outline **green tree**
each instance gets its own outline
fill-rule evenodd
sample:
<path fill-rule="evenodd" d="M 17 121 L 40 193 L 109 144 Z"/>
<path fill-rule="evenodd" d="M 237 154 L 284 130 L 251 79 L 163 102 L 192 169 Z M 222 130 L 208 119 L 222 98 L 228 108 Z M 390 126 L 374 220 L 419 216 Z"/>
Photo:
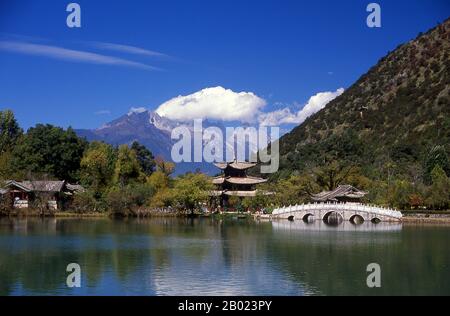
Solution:
<path fill-rule="evenodd" d="M 125 187 L 123 188 L 114 187 L 107 193 L 106 198 L 106 202 L 108 207 L 108 211 L 115 215 L 127 216 L 131 214 L 133 206 L 132 198 L 128 195 L 129 191 Z"/>
<path fill-rule="evenodd" d="M 117 158 L 115 166 L 114 175 L 114 182 L 120 186 L 118 187 L 123 187 L 127 185 L 132 182 L 143 180 L 143 175 L 141 167 L 137 158 L 136 151 L 132 150 L 126 145 L 121 145 L 118 150 Z"/>
<path fill-rule="evenodd" d="M 410 209 L 411 207 L 410 200 L 410 196 L 414 193 L 414 189 L 411 183 L 405 180 L 397 180 L 389 189 L 389 200 L 390 204 L 397 208 L 402 209 Z"/>
<path fill-rule="evenodd" d="M 172 196 L 174 201 L 178 207 L 184 210 L 190 211 L 192 213 L 201 206 L 202 203 L 207 202 L 209 195 L 209 191 L 213 190 L 213 185 L 209 178 L 205 175 L 200 173 L 189 173 L 175 180 L 174 186 L 172 190 Z"/>
<path fill-rule="evenodd" d="M 310 199 L 310 194 L 318 192 L 321 188 L 316 183 L 312 177 L 306 174 L 304 175 L 294 175 L 287 179 L 283 179 L 278 182 L 275 186 L 276 196 L 276 200 L 278 205 L 291 205 L 308 202 Z"/>
<path fill-rule="evenodd" d="M 105 206 L 102 199 L 99 199 L 98 196 L 95 196 L 95 192 L 92 190 L 86 190 L 86 191 L 78 193 L 74 195 L 73 200 L 70 206 L 70 209 L 76 212 L 81 213 L 97 212 L 101 211 L 105 211 Z"/>
<path fill-rule="evenodd" d="M 34 127 L 29 129 L 24 137 L 21 137 L 13 151 L 13 159 L 12 164 L 14 169 L 39 174 L 45 174 L 63 180 L 75 181 L 79 179 L 79 175 L 80 163 L 85 149 L 87 145 L 87 141 L 77 136 L 73 129 L 69 128 L 67 130 L 47 124 L 47 125 L 38 124 Z"/>
<path fill-rule="evenodd" d="M 13 200 L 12 202 L 11 197 L 9 194 L 7 194 L 1 195 L 0 193 L 0 216 L 5 216 L 9 215 L 12 209 Z M 3 185 L 2 181 L 1 183 L 0 181 L 0 185 Z"/>
<path fill-rule="evenodd" d="M 262 186 L 260 186 L 257 191 L 256 196 L 252 197 L 247 197 L 242 200 L 242 206 L 243 206 L 245 210 L 255 211 L 259 211 L 263 209 L 267 211 L 267 207 L 272 206 L 274 206 L 274 197 L 273 192 L 269 192 L 269 189 Z"/>
<path fill-rule="evenodd" d="M 437 165 L 434 168 L 431 173 L 432 183 L 431 187 L 429 189 L 429 194 L 427 199 L 427 203 L 431 208 L 438 209 L 447 209 L 450 204 L 450 180 L 441 166 Z"/>
<path fill-rule="evenodd" d="M 156 164 L 152 152 L 150 151 L 144 146 L 135 141 L 135 142 L 132 143 L 131 149 L 135 151 L 138 160 L 143 172 L 148 176 L 152 174 L 154 170 Z"/>
<path fill-rule="evenodd" d="M 12 179 L 13 177 L 13 171 L 11 166 L 12 156 L 11 152 L 5 152 L 0 154 L 0 180 Z"/>
<path fill-rule="evenodd" d="M 434 146 L 431 150 L 427 155 L 424 166 L 424 170 L 425 172 L 424 177 L 425 183 L 430 184 L 432 181 L 432 172 L 436 166 L 440 166 L 449 177 L 450 173 L 450 161 L 447 153 L 444 146 Z"/>
<path fill-rule="evenodd" d="M 0 111 L 0 155 L 8 151 L 11 151 L 15 144 L 22 134 L 23 132 L 16 120 L 13 112 L 9 110 Z"/>
<path fill-rule="evenodd" d="M 324 166 L 315 169 L 314 173 L 315 173 L 317 183 L 322 189 L 327 190 L 333 190 L 348 179 L 348 178 L 355 169 L 355 166 L 349 166 L 341 162 L 335 160 L 330 163 Z"/>
<path fill-rule="evenodd" d="M 100 142 L 92 142 L 84 154 L 81 163 L 80 178 L 82 183 L 90 188 L 98 198 L 100 193 L 106 189 L 110 185 L 114 175 L 115 159 L 115 149 L 110 145 Z"/>

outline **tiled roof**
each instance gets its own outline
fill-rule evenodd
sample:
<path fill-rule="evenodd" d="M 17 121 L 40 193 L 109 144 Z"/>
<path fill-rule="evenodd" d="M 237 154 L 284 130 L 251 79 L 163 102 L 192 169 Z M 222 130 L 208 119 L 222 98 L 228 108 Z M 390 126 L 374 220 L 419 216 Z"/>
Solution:
<path fill-rule="evenodd" d="M 342 197 L 359 198 L 363 198 L 367 193 L 367 192 L 362 191 L 350 185 L 339 185 L 335 190 L 331 191 L 324 191 L 320 193 L 312 195 L 312 199 L 316 201 L 337 201 L 337 198 Z"/>
<path fill-rule="evenodd" d="M 267 179 L 260 178 L 248 176 L 246 177 L 226 177 L 226 178 L 222 176 L 223 177 L 217 177 L 212 180 L 213 184 L 219 185 L 220 184 L 224 184 L 222 183 L 227 182 L 233 184 L 246 184 L 250 185 L 254 184 L 258 184 L 262 183 L 267 182 Z"/>
<path fill-rule="evenodd" d="M 36 192 L 61 192 L 65 184 L 65 181 L 24 181 L 20 182 L 12 180 L 13 181 L 8 181 L 6 184 L 7 187 L 11 186 L 15 186 L 27 192 L 33 191 Z"/>
<path fill-rule="evenodd" d="M 233 184 L 250 184 L 248 185 L 254 184 L 258 184 L 262 183 L 267 182 L 267 179 L 265 179 L 254 177 L 249 176 L 247 177 L 229 177 L 224 180 L 227 182 Z"/>
<path fill-rule="evenodd" d="M 239 162 L 235 161 L 230 163 L 225 162 L 217 163 L 213 164 L 218 168 L 223 170 L 227 168 L 227 166 L 232 167 L 230 168 L 241 170 L 245 170 L 253 167 L 257 165 L 257 163 L 245 162 Z"/>
<path fill-rule="evenodd" d="M 230 191 L 226 190 L 228 191 L 224 191 L 224 194 L 230 196 L 247 197 L 255 197 L 257 193 L 257 190 L 251 191 Z"/>
<path fill-rule="evenodd" d="M 216 177 L 212 179 L 212 183 L 217 185 L 222 184 L 223 184 L 225 179 L 222 175 L 222 177 Z"/>
<path fill-rule="evenodd" d="M 66 181 L 23 181 L 22 184 L 27 187 L 36 192 L 61 192 L 64 186 L 65 182 Z"/>
<path fill-rule="evenodd" d="M 82 186 L 77 184 L 68 184 L 70 183 L 66 184 L 66 188 L 70 191 L 79 192 L 84 192 L 85 190 L 86 189 Z"/>

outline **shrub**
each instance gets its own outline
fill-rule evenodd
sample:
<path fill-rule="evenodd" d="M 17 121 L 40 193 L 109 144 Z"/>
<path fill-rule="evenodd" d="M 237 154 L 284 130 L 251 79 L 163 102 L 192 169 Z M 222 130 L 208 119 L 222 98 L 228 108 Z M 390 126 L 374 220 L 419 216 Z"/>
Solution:
<path fill-rule="evenodd" d="M 84 213 L 104 211 L 105 209 L 105 205 L 101 199 L 96 199 L 93 191 L 89 191 L 82 192 L 75 195 L 71 204 L 69 208 L 74 211 L 80 213 Z"/>

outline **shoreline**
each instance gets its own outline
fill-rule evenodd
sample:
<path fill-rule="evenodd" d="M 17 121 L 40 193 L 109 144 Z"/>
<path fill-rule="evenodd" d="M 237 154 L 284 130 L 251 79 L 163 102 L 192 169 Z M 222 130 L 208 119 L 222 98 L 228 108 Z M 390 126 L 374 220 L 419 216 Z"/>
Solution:
<path fill-rule="evenodd" d="M 437 217 L 414 216 L 404 216 L 401 221 L 401 223 L 408 224 L 431 224 L 446 225 L 450 225 L 450 217 L 448 214 L 447 216 Z"/>
<path fill-rule="evenodd" d="M 39 218 L 58 218 L 62 219 L 67 218 L 88 219 L 105 218 L 111 219 L 130 218 L 137 218 L 141 219 L 148 218 L 177 218 L 188 218 L 193 216 L 189 214 L 177 213 L 162 213 L 158 212 L 150 213 L 146 213 L 145 216 L 135 216 L 131 215 L 125 216 L 116 215 L 112 213 L 103 212 L 80 213 L 67 211 L 65 212 L 56 212 L 52 214 L 47 214 L 43 215 L 36 212 L 31 212 L 8 214 L 4 214 L 0 215 L 0 218 Z M 450 225 L 450 213 L 446 212 L 436 213 L 410 213 L 406 212 L 399 223 L 406 224 L 425 224 Z M 193 218 L 217 218 L 221 219 L 228 218 L 238 218 L 238 214 L 234 213 L 224 213 L 222 214 L 195 214 Z M 259 214 L 240 214 L 247 218 L 252 218 L 255 220 L 272 220 L 270 214 L 263 215 Z"/>

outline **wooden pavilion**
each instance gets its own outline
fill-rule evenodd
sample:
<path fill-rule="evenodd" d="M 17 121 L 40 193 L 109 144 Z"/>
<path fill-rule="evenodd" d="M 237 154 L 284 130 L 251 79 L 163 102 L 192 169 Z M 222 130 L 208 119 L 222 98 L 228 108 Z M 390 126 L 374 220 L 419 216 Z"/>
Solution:
<path fill-rule="evenodd" d="M 234 162 L 215 163 L 215 166 L 219 168 L 222 172 L 221 176 L 215 177 L 212 181 L 215 186 L 216 184 L 216 190 L 211 192 L 211 197 L 220 197 L 220 207 L 229 207 L 229 198 L 233 196 L 241 198 L 248 197 L 255 197 L 257 193 L 256 186 L 267 181 L 266 179 L 247 175 L 247 170 L 257 165 L 256 163 L 232 161 Z"/>

